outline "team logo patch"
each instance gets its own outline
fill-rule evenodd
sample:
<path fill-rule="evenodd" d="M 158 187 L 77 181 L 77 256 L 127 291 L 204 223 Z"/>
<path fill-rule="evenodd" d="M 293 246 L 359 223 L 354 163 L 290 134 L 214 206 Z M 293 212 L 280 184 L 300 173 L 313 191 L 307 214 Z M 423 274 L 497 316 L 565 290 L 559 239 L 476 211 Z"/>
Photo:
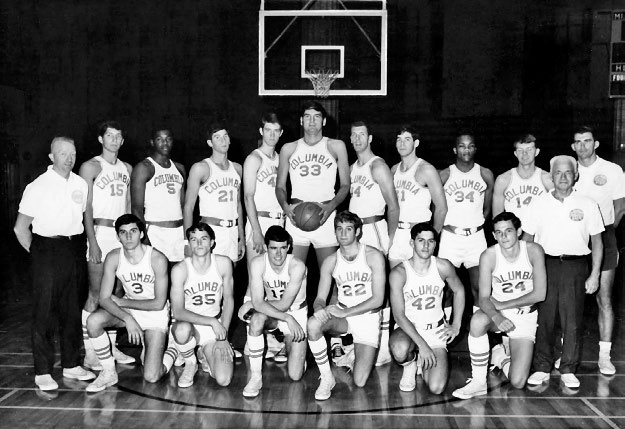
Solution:
<path fill-rule="evenodd" d="M 578 222 L 583 220 L 584 218 L 584 212 L 580 209 L 572 209 L 569 214 L 569 218 L 573 221 L 574 221 Z"/>
<path fill-rule="evenodd" d="M 602 174 L 599 174 L 595 176 L 593 181 L 595 185 L 600 186 L 602 186 L 606 184 L 607 182 L 607 178 L 606 176 Z"/>
<path fill-rule="evenodd" d="M 84 200 L 84 195 L 82 191 L 80 190 L 76 190 L 72 192 L 72 196 L 71 196 L 73 201 L 78 204 L 82 204 Z"/>

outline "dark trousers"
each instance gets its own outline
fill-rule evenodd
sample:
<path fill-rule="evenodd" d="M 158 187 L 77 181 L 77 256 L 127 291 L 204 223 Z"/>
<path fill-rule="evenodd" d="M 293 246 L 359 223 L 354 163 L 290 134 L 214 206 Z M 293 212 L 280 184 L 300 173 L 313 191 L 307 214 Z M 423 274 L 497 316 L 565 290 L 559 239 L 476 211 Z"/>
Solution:
<path fill-rule="evenodd" d="M 85 260 L 86 244 L 83 236 L 75 239 L 61 238 L 48 238 L 34 235 L 31 247 L 32 262 L 33 298 L 32 347 L 36 375 L 51 374 L 54 363 L 54 333 L 58 325 L 60 341 L 61 362 L 62 368 L 71 368 L 79 365 L 82 334 L 81 323 L 81 310 L 78 289 L 84 285 L 85 277 Z"/>
<path fill-rule="evenodd" d="M 580 348 L 583 326 L 583 315 L 585 295 L 585 281 L 588 275 L 588 262 L 586 258 L 571 260 L 563 260 L 552 258 L 546 258 L 547 286 L 546 300 L 539 304 L 538 313 L 538 324 L 533 361 L 533 370 L 550 373 L 553 363 L 553 351 L 556 333 L 555 329 L 556 321 L 559 320 L 563 337 L 562 353 L 560 367 L 560 373 L 575 373 L 580 361 Z"/>

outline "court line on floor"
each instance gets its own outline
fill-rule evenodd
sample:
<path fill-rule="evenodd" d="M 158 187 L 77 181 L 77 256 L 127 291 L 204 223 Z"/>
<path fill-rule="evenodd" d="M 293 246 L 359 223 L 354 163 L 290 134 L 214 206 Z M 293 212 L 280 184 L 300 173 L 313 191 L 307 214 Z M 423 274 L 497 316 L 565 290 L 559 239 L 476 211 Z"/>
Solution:
<path fill-rule="evenodd" d="M 0 403 L 7 398 L 19 391 L 21 389 L 16 389 L 18 388 L 14 389 L 9 392 L 1 397 L 0 398 Z"/>
<path fill-rule="evenodd" d="M 607 416 L 602 412 L 595 406 L 587 400 L 586 399 L 582 399 L 583 402 L 594 412 L 598 415 L 611 427 L 615 429 L 620 429 L 618 428 L 620 427 L 610 420 L 608 416 Z"/>

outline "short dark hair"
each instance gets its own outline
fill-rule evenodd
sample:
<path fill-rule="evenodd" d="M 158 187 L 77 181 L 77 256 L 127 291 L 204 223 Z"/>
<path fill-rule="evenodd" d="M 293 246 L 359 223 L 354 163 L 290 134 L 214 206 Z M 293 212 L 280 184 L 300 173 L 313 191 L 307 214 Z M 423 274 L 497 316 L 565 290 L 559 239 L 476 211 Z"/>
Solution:
<path fill-rule="evenodd" d="M 413 241 L 421 232 L 425 232 L 427 231 L 432 232 L 433 236 L 437 243 L 438 243 L 439 239 L 439 235 L 435 229 L 430 223 L 426 222 L 422 222 L 416 224 L 412 227 L 410 232 L 411 238 Z"/>
<path fill-rule="evenodd" d="M 347 210 L 345 210 L 336 214 L 334 221 L 334 228 L 336 229 L 339 223 L 352 223 L 355 229 L 360 229 L 360 233 L 357 235 L 357 239 L 360 239 L 362 236 L 362 229 L 363 223 L 361 218 L 355 214 Z"/>
<path fill-rule="evenodd" d="M 158 128 L 153 130 L 151 140 L 155 140 L 159 133 L 163 132 L 167 132 L 172 138 L 173 140 L 173 132 L 168 128 Z"/>
<path fill-rule="evenodd" d="M 292 247 L 293 241 L 292 236 L 282 227 L 278 225 L 271 225 L 267 230 L 264 237 L 264 241 L 267 246 L 269 245 L 269 241 L 280 242 L 287 242 L 288 247 Z"/>
<path fill-rule="evenodd" d="M 400 135 L 406 132 L 407 132 L 412 135 L 413 140 L 418 140 L 420 137 L 419 133 L 418 133 L 416 124 L 412 123 L 408 124 L 402 124 L 399 128 L 396 135 Z"/>
<path fill-rule="evenodd" d="M 305 102 L 302 107 L 300 113 L 300 117 L 303 117 L 306 110 L 315 110 L 321 113 L 323 119 L 327 118 L 327 113 L 324 107 L 319 103 L 315 101 L 310 100 L 310 101 Z"/>
<path fill-rule="evenodd" d="M 520 136 L 514 140 L 513 145 L 516 149 L 517 144 L 523 144 L 534 143 L 535 147 L 538 148 L 538 143 L 536 138 L 534 135 L 527 133 L 529 134 L 524 134 Z"/>
<path fill-rule="evenodd" d="M 520 229 L 521 227 L 521 220 L 512 212 L 504 211 L 495 216 L 492 220 L 493 227 L 496 223 L 504 221 L 511 221 L 511 222 L 516 230 Z"/>
<path fill-rule="evenodd" d="M 585 125 L 581 125 L 574 128 L 573 133 L 573 135 L 577 134 L 590 133 L 593 135 L 593 140 L 594 138 L 594 130 L 591 126 Z"/>
<path fill-rule="evenodd" d="M 145 235 L 146 234 L 146 230 L 144 222 L 140 220 L 137 216 L 131 213 L 127 213 L 129 214 L 124 214 L 117 218 L 114 225 L 116 233 L 118 234 L 122 226 L 130 224 L 135 223 L 140 231 Z"/>
<path fill-rule="evenodd" d="M 466 131 L 461 131 L 456 135 L 455 142 L 455 146 L 456 146 L 460 143 L 460 138 L 465 136 L 470 138 L 471 142 L 475 145 L 476 143 L 474 135 L 474 133 L 468 130 L 464 130 Z"/>
<path fill-rule="evenodd" d="M 278 124 L 282 129 L 282 125 L 279 117 L 277 113 L 273 111 L 268 111 L 263 114 L 261 118 L 261 126 L 263 126 L 267 123 L 274 123 Z"/>
<path fill-rule="evenodd" d="M 365 127 L 367 131 L 367 134 L 371 135 L 371 131 L 370 127 L 365 121 L 361 120 L 358 120 L 351 123 L 350 130 L 356 127 Z"/>
<path fill-rule="evenodd" d="M 118 130 L 121 132 L 123 137 L 123 131 L 119 122 L 111 120 L 101 122 L 98 126 L 98 136 L 103 137 L 106 132 L 109 128 Z"/>
<path fill-rule="evenodd" d="M 226 130 L 227 132 L 227 128 L 226 125 L 224 121 L 216 121 L 212 123 L 211 123 L 208 128 L 206 134 L 207 141 L 208 140 L 212 140 L 212 138 L 213 134 L 217 132 L 222 130 Z"/>
<path fill-rule="evenodd" d="M 198 231 L 202 231 L 207 232 L 207 233 L 211 239 L 211 240 L 215 241 L 215 234 L 213 230 L 209 225 L 204 222 L 200 221 L 198 221 L 194 223 L 186 230 L 185 235 L 188 241 L 189 237 L 190 239 L 190 234 L 193 232 Z"/>

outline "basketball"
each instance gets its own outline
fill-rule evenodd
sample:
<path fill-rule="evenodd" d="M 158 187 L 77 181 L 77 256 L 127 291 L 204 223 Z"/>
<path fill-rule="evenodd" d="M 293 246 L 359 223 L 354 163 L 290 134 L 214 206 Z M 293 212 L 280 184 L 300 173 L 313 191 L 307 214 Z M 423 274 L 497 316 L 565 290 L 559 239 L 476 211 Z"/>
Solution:
<path fill-rule="evenodd" d="M 294 210 L 294 218 L 297 227 L 304 231 L 314 231 L 322 224 L 320 223 L 321 217 L 321 208 L 316 203 L 310 202 L 303 202 L 296 206 Z"/>

